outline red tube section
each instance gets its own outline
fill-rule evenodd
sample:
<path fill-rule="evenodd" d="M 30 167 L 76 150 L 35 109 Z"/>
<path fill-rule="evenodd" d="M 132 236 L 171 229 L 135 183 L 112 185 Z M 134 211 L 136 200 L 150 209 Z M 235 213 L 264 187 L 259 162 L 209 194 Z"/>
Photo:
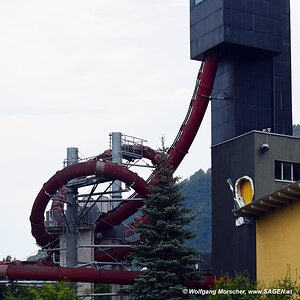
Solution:
<path fill-rule="evenodd" d="M 157 176 L 155 171 L 146 182 L 135 173 L 131 172 L 127 167 L 114 164 L 109 160 L 110 152 L 106 150 L 104 153 L 95 158 L 85 162 L 72 165 L 60 170 L 45 183 L 35 199 L 31 212 L 30 218 L 32 234 L 40 246 L 50 249 L 55 238 L 47 232 L 44 223 L 44 216 L 47 205 L 54 194 L 71 180 L 77 178 L 98 175 L 102 175 L 111 180 L 119 180 L 125 183 L 134 189 L 136 193 L 131 197 L 142 198 L 147 198 L 148 194 L 148 186 L 154 184 L 155 175 Z M 172 166 L 175 171 L 187 153 L 197 133 L 207 108 L 212 90 L 218 65 L 218 54 L 212 52 L 206 56 L 198 74 L 194 93 L 190 103 L 186 117 L 180 128 L 178 133 L 173 143 L 168 152 Z M 100 270 L 89 268 L 74 268 L 54 267 L 23 265 L 25 264 L 13 265 L 0 265 L 0 278 L 8 278 L 12 280 L 22 279 L 31 280 L 59 280 L 66 279 L 71 281 L 88 282 L 98 282 L 115 284 L 131 284 L 136 276 L 140 275 L 140 272 Z M 143 201 L 123 201 L 120 205 L 106 214 L 96 225 L 96 231 L 104 231 L 120 223 L 132 215 L 143 205 Z M 157 152 L 148 147 L 144 147 L 144 157 L 151 160 L 154 166 L 157 162 Z M 209 286 L 211 278 L 206 282 L 199 282 L 189 283 L 190 286 L 199 287 Z M 127 252 L 123 249 L 114 250 L 118 257 L 126 256 Z M 97 257 L 106 261 L 104 256 Z"/>
<path fill-rule="evenodd" d="M 32 234 L 35 238 L 37 243 L 41 246 L 46 246 L 52 242 L 52 237 L 46 230 L 44 223 L 44 213 L 50 200 L 56 192 L 71 180 L 79 177 L 93 175 L 104 175 L 112 179 L 117 179 L 122 181 L 129 185 L 139 193 L 143 198 L 147 198 L 147 183 L 135 173 L 131 172 L 128 168 L 108 162 L 103 162 L 94 160 L 90 160 L 84 163 L 80 163 L 69 166 L 59 171 L 45 183 L 37 196 L 32 209 L 30 218 L 32 230 Z M 137 201 L 139 206 L 142 206 L 142 201 Z"/>
<path fill-rule="evenodd" d="M 98 270 L 91 268 L 86 268 L 48 267 L 44 266 L 44 267 L 30 265 L 14 264 L 8 265 L 0 265 L 0 278 L 8 278 L 11 280 L 31 280 L 54 281 L 64 281 L 62 280 L 73 282 L 87 282 L 98 283 L 115 284 L 128 285 L 133 284 L 135 278 L 141 275 L 141 272 L 133 271 L 122 271 L 102 270 Z M 199 281 L 193 280 L 186 282 L 186 285 L 191 288 L 208 288 L 213 285 L 214 279 L 211 275 L 203 280 Z"/>
<path fill-rule="evenodd" d="M 193 96 L 191 100 L 187 114 L 173 143 L 169 150 L 170 160 L 174 170 L 175 171 L 187 153 L 195 137 L 200 126 L 207 108 L 212 90 L 218 66 L 218 53 L 213 53 L 207 56 L 199 71 Z M 140 207 L 138 203 L 134 202 L 123 202 L 116 209 L 109 212 L 97 225 L 96 230 L 100 231 L 109 229 L 113 226 L 118 225 L 137 211 Z M 149 184 L 153 183 L 154 174 L 149 180 Z M 136 196 L 140 198 L 140 195 Z"/>

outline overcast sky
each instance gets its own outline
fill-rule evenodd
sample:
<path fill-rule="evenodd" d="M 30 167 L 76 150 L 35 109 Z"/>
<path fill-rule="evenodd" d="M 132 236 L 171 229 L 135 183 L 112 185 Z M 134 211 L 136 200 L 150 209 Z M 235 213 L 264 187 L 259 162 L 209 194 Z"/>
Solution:
<path fill-rule="evenodd" d="M 0 167 L 1 200 L 0 237 L 0 259 L 9 254 L 22 260 L 35 252 L 37 247 L 30 233 L 29 217 L 32 204 L 43 183 L 62 167 L 67 147 L 78 146 L 82 158 L 102 153 L 109 145 L 108 133 L 116 131 L 148 140 L 147 146 L 159 148 L 161 136 L 165 136 L 167 146 L 171 144 L 185 115 L 193 91 L 195 80 L 200 63 L 189 60 L 189 1 L 177 0 L 132 0 L 128 1 L 114 0 L 81 0 L 47 1 L 29 0 L 25 1 L 9 0 L 0 2 L 0 120 L 1 130 Z M 198 135 L 188 155 L 176 173 L 186 179 L 200 168 L 205 170 L 210 167 L 210 114 L 207 113 Z M 300 85 L 295 83 L 300 79 L 300 58 L 295 55 L 300 52 L 300 39 L 296 32 L 299 25 L 300 1 L 291 0 L 292 16 L 292 58 L 294 123 L 300 123 L 299 104 Z"/>

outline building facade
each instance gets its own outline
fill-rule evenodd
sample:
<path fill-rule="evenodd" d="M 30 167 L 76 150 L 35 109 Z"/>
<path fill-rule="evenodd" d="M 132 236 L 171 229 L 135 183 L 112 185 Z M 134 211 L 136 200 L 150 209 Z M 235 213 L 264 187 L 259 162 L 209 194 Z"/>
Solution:
<path fill-rule="evenodd" d="M 236 222 L 234 196 L 231 192 L 227 182 L 229 177 L 234 184 L 241 177 L 246 175 L 253 179 L 254 193 L 253 203 L 258 200 L 281 189 L 295 181 L 300 180 L 300 139 L 295 137 L 265 132 L 253 131 L 216 145 L 212 147 L 212 216 L 213 224 L 212 228 L 213 268 L 215 274 L 223 274 L 228 273 L 233 276 L 237 272 L 248 272 L 253 280 L 258 276 L 266 278 L 260 275 L 267 261 L 262 253 L 272 248 L 265 248 L 263 241 L 267 235 L 263 233 L 269 227 L 263 225 L 265 221 L 263 217 L 265 213 L 273 210 L 272 203 L 268 209 L 258 209 L 255 214 L 248 215 L 246 211 L 242 216 L 249 217 L 250 222 L 241 226 L 236 226 Z M 274 243 L 281 241 L 275 239 L 276 229 L 282 225 L 277 224 L 272 238 L 268 236 Z M 287 227 L 286 231 L 293 232 L 295 227 Z M 283 237 L 284 231 L 277 231 L 278 236 Z M 266 261 L 263 265 L 257 261 L 261 262 Z"/>
<path fill-rule="evenodd" d="M 220 60 L 218 72 L 214 87 L 214 96 L 216 100 L 212 102 L 212 145 L 216 144 L 252 130 L 261 130 L 265 128 L 271 128 L 272 132 L 290 135 L 292 131 L 291 80 L 290 27 L 290 7 L 289 0 L 245 0 L 241 1 L 231 0 L 191 0 L 190 39 L 191 59 L 201 60 L 205 57 L 205 53 L 213 49 L 218 51 L 220 55 Z"/>
<path fill-rule="evenodd" d="M 255 221 L 237 227 L 233 213 L 234 201 L 227 182 L 230 177 L 233 183 L 240 177 L 246 175 L 253 179 L 255 192 L 254 200 L 280 189 L 293 179 L 274 178 L 280 173 L 285 178 L 288 167 L 293 171 L 293 163 L 300 163 L 300 158 L 294 156 L 295 147 L 299 147 L 299 140 L 292 138 L 291 71 L 290 34 L 290 0 L 190 0 L 190 39 L 191 59 L 203 60 L 207 52 L 216 51 L 221 55 L 211 103 L 212 112 L 212 246 L 213 271 L 217 275 L 224 273 L 247 272 L 255 280 L 257 270 L 256 259 L 257 240 Z M 269 150 L 261 151 L 262 144 L 268 144 Z"/>

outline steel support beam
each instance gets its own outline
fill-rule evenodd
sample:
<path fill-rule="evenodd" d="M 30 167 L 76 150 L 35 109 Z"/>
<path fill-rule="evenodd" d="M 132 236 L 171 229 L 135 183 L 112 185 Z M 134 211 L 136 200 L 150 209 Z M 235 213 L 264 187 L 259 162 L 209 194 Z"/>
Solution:
<path fill-rule="evenodd" d="M 77 229 L 76 222 L 78 215 L 78 205 L 76 200 L 77 198 L 78 189 L 74 187 L 67 187 L 67 195 L 66 199 L 69 204 L 67 204 L 66 218 L 68 225 L 69 230 L 66 233 L 66 267 L 73 267 L 77 266 Z M 74 164 L 78 163 L 78 148 L 67 148 L 67 166 L 70 166 Z"/>

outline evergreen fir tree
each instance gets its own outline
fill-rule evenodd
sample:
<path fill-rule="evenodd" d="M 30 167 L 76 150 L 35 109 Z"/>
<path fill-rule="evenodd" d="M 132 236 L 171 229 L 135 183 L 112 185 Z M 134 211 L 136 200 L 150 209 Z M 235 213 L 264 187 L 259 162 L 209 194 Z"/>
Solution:
<path fill-rule="evenodd" d="M 137 278 L 134 283 L 127 291 L 136 299 L 185 299 L 185 297 L 192 297 L 183 294 L 182 290 L 186 288 L 185 283 L 190 279 L 195 279 L 200 278 L 194 266 L 196 262 L 196 251 L 184 245 L 186 241 L 192 239 L 194 235 L 187 226 L 193 218 L 190 213 L 190 209 L 183 207 L 183 198 L 179 190 L 178 179 L 173 177 L 173 171 L 170 166 L 166 150 L 163 146 L 155 183 L 150 189 L 150 194 L 149 199 L 145 201 L 145 208 L 142 210 L 148 219 L 148 224 L 137 223 L 137 231 L 141 236 L 141 243 L 133 247 L 133 257 L 145 270 L 142 275 Z"/>

